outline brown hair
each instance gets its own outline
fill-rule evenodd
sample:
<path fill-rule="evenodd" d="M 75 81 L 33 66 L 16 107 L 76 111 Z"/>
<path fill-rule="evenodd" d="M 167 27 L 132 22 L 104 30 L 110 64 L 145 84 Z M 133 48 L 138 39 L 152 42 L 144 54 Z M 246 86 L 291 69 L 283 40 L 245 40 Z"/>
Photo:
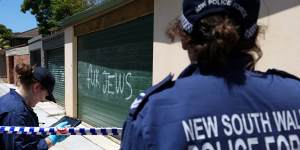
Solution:
<path fill-rule="evenodd" d="M 37 82 L 36 78 L 35 80 L 33 76 L 33 71 L 35 67 L 34 65 L 33 67 L 27 64 L 23 64 L 23 63 L 21 64 L 17 64 L 15 67 L 15 71 L 17 74 L 17 80 L 16 84 L 18 85 L 21 84 L 25 87 L 23 88 L 29 88 L 32 84 Z"/>
<path fill-rule="evenodd" d="M 180 21 L 177 19 L 170 27 L 167 32 L 171 40 L 174 41 L 176 37 L 180 38 L 183 44 L 183 48 L 188 50 L 189 56 L 191 61 L 197 63 L 202 73 L 207 74 L 224 75 L 222 74 L 231 70 L 235 70 L 240 71 L 245 69 L 250 70 L 254 70 L 256 62 L 262 57 L 262 52 L 256 41 L 259 29 L 251 39 L 244 40 L 240 35 L 241 30 L 238 24 L 232 19 L 228 15 L 220 14 L 213 14 L 213 15 L 206 17 L 198 22 L 195 26 L 192 34 L 186 33 L 182 28 Z"/>

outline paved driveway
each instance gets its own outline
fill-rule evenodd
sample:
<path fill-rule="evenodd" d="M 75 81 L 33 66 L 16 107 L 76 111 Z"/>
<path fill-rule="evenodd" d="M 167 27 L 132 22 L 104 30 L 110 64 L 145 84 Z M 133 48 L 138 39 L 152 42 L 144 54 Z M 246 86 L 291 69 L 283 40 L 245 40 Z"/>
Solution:
<path fill-rule="evenodd" d="M 105 150 L 103 149 L 115 150 L 119 149 L 119 145 L 113 142 L 107 138 L 102 136 L 69 136 L 66 140 L 53 146 L 50 150 Z M 49 126 L 65 115 L 65 111 L 62 107 L 57 105 L 57 104 L 50 102 L 47 102 L 43 103 L 39 103 L 34 109 L 34 110 L 37 114 L 39 118 L 40 126 L 43 127 L 47 127 Z M 5 94 L 9 91 L 9 88 L 16 88 L 12 85 L 4 83 L 0 83 L 0 96 L 4 95 Z M 82 125 L 81 123 L 80 127 L 87 127 L 87 125 Z"/>

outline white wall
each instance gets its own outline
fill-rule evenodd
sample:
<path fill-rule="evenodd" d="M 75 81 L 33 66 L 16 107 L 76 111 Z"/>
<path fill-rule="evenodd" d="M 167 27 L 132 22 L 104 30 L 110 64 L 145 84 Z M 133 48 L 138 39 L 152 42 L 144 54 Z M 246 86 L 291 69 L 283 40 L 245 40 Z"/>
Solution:
<path fill-rule="evenodd" d="M 275 68 L 282 69 L 300 76 L 300 18 L 300 0 L 262 0 L 261 13 L 259 23 L 266 26 L 265 34 L 260 37 L 260 44 L 264 53 L 263 57 L 259 62 L 256 69 L 264 71 L 268 68 Z M 154 43 L 153 76 L 153 82 L 154 84 L 158 82 L 171 72 L 175 73 L 177 76 L 183 68 L 189 64 L 188 58 L 186 52 L 181 49 L 181 44 L 178 42 L 171 44 L 165 34 L 165 32 L 169 24 L 175 17 L 180 15 L 181 11 L 181 6 L 182 0 L 177 1 L 171 0 L 154 0 Z"/>
<path fill-rule="evenodd" d="M 181 71 L 181 70 L 185 68 L 189 63 L 188 57 L 186 51 L 182 50 L 180 42 L 173 43 L 171 44 L 168 38 L 165 33 L 168 27 L 170 22 L 172 21 L 181 14 L 180 11 L 182 0 L 177 1 L 171 0 L 154 0 L 154 32 L 153 67 L 153 84 L 157 83 L 170 73 L 175 73 L 176 77 Z"/>
<path fill-rule="evenodd" d="M 65 44 L 65 103 L 66 115 L 73 117 L 77 117 L 77 39 L 74 35 L 74 29 L 71 25 L 71 27 L 66 28 L 64 32 Z"/>
<path fill-rule="evenodd" d="M 28 46 L 23 46 L 25 47 L 20 47 L 12 49 L 6 51 L 6 56 L 10 56 L 23 55 L 29 55 L 29 51 Z"/>
<path fill-rule="evenodd" d="M 260 37 L 260 44 L 263 51 L 263 58 L 259 62 L 257 66 L 259 70 L 265 70 L 268 68 L 275 68 L 282 69 L 300 76 L 300 21 L 300 0 L 283 0 L 285 1 L 277 0 L 267 0 L 261 8 L 261 17 L 259 23 L 265 26 L 266 30 L 264 35 Z M 289 7 L 283 5 L 291 5 L 292 7 L 284 10 L 280 10 L 280 8 Z"/>

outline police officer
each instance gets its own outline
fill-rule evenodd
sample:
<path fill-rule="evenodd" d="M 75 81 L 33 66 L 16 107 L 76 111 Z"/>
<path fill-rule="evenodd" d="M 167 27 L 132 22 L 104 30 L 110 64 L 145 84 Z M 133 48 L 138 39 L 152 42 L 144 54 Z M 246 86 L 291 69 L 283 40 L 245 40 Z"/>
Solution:
<path fill-rule="evenodd" d="M 144 149 L 167 150 L 183 149 L 194 150 L 278 150 L 284 149 L 291 150 L 300 149 L 300 83 L 298 78 L 285 72 L 273 69 L 266 72 L 259 72 L 254 70 L 256 63 L 262 55 L 261 49 L 256 43 L 259 27 L 257 23 L 260 5 L 260 0 L 184 0 L 181 18 L 172 25 L 168 33 L 172 39 L 180 37 L 183 49 L 187 50 L 191 63 L 174 82 L 171 75 L 167 77 L 162 81 L 139 95 L 132 105 L 128 118 L 124 124 L 123 131 L 121 149 L 128 150 L 134 149 L 139 150 Z"/>
<path fill-rule="evenodd" d="M 18 85 L 17 89 L 10 89 L 10 92 L 0 98 L 0 126 L 17 126 L 38 127 L 39 125 L 38 117 L 32 108 L 39 102 L 47 101 L 45 99 L 52 101 L 55 101 L 52 92 L 55 84 L 55 80 L 51 74 L 44 68 L 39 67 L 33 68 L 29 65 L 23 64 L 18 64 L 15 69 L 18 79 Z M 61 135 L 59 136 L 55 135 L 51 135 L 47 137 L 43 136 L 35 135 L 20 135 L 4 134 L 0 134 L 0 150 L 45 150 L 59 142 L 63 141 L 67 137 Z M 56 127 L 63 127 L 67 125 L 67 122 L 63 122 Z"/>

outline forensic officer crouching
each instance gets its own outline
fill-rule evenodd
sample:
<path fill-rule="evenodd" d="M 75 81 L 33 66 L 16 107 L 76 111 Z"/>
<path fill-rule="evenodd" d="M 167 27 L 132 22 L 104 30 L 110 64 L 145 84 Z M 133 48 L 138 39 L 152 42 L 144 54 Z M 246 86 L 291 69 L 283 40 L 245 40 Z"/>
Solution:
<path fill-rule="evenodd" d="M 52 93 L 55 85 L 55 80 L 52 74 L 46 69 L 41 67 L 37 67 L 31 66 L 27 64 L 17 64 L 15 68 L 15 72 L 17 76 L 17 89 L 12 89 L 6 94 L 0 97 L 0 126 L 25 127 L 39 127 L 39 122 L 37 114 L 33 111 L 33 107 L 35 107 L 37 103 L 41 102 L 50 101 L 56 101 Z M 5 134 L 6 133 L 0 134 L 0 150 L 46 150 L 53 146 L 57 143 L 61 142 L 68 137 L 64 135 L 50 135 L 48 136 L 32 134 L 31 135 L 23 134 Z M 62 122 L 55 127 L 62 127 L 66 126 L 69 122 Z"/>
<path fill-rule="evenodd" d="M 124 125 L 121 149 L 128 150 L 139 150 L 143 149 L 166 150 L 186 149 L 191 150 L 294 150 L 300 150 L 300 83 L 298 78 L 285 72 L 273 69 L 266 72 L 255 71 L 255 64 L 262 57 L 262 52 L 256 41 L 260 28 L 257 24 L 260 5 L 260 0 L 184 0 L 181 18 L 172 25 L 168 31 L 170 38 L 180 37 L 183 49 L 187 50 L 191 63 L 181 74 L 176 81 L 172 81 L 172 74 L 156 85 L 148 89 L 133 102 L 129 115 Z"/>

